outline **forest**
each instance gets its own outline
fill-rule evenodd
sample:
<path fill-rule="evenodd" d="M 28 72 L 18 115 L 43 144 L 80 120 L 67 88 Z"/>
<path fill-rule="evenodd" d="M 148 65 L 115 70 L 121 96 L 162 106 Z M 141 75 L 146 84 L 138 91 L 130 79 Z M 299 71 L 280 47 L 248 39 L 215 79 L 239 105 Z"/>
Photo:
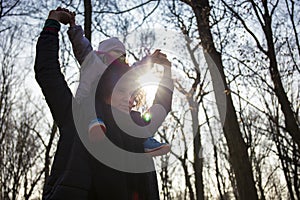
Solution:
<path fill-rule="evenodd" d="M 0 200 L 33 200 L 42 199 L 43 184 L 49 175 L 59 136 L 59 132 L 34 75 L 35 48 L 38 38 L 50 11 L 60 6 L 76 12 L 76 23 L 84 27 L 85 35 L 95 48 L 101 40 L 111 37 L 119 37 L 127 48 L 128 62 L 133 63 L 156 49 L 166 53 L 172 64 L 172 74 L 175 85 L 172 108 L 166 119 L 155 135 L 157 140 L 171 144 L 172 148 L 169 154 L 155 158 L 160 200 L 286 200 L 300 200 L 300 37 L 300 1 L 296 0 L 121 0 L 51 0 L 47 1 L 29 0 L 0 0 Z M 60 45 L 59 60 L 62 71 L 70 88 L 74 91 L 78 82 L 80 66 L 76 60 L 67 33 L 68 25 L 62 25 L 59 34 Z"/>

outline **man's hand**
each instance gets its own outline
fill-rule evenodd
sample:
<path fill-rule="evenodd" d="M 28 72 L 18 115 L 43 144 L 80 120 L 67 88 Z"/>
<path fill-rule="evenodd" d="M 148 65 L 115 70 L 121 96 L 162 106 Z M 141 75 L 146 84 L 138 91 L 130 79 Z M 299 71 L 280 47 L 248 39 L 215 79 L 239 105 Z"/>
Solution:
<path fill-rule="evenodd" d="M 65 8 L 58 7 L 56 10 L 59 11 L 63 11 L 69 14 L 70 15 L 69 22 L 68 22 L 70 25 L 72 27 L 76 25 L 75 20 L 76 13 L 74 12 L 72 12 Z"/>
<path fill-rule="evenodd" d="M 75 25 L 75 13 L 73 12 L 68 11 L 70 10 L 63 8 L 59 7 L 55 10 L 51 10 L 49 14 L 48 19 L 52 19 L 62 23 L 66 25 L 66 24 L 70 23 L 70 25 Z"/>

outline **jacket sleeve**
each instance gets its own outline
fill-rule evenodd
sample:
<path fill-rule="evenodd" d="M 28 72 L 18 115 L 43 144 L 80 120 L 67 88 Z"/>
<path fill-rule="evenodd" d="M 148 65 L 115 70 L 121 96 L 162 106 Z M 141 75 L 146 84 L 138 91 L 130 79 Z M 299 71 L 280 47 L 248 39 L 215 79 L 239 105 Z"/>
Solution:
<path fill-rule="evenodd" d="M 156 132 L 163 122 L 168 114 L 171 110 L 173 92 L 174 86 L 173 81 L 171 78 L 171 68 L 165 68 L 164 74 L 161 80 L 156 93 L 155 98 L 153 102 L 153 106 L 150 107 L 148 111 L 151 115 L 151 120 L 147 128 L 149 130 L 150 134 L 154 134 Z"/>
<path fill-rule="evenodd" d="M 60 69 L 60 65 L 58 59 L 59 42 L 58 35 L 58 31 L 46 30 L 44 29 L 41 33 L 36 46 L 36 55 L 34 68 L 35 72 L 35 77 L 38 83 L 41 88 L 44 95 L 46 101 L 49 107 L 55 121 L 60 128 L 64 122 L 72 113 L 72 99 L 73 97 L 71 92 Z"/>
<path fill-rule="evenodd" d="M 172 99 L 174 86 L 173 81 L 171 78 L 171 70 L 170 68 L 166 68 L 163 76 L 161 80 L 152 106 L 148 109 L 147 113 L 150 113 L 151 117 L 151 120 L 145 120 L 140 114 L 139 117 L 135 116 L 134 118 L 132 117 L 137 125 L 145 127 L 147 131 L 147 135 L 150 136 L 154 134 L 158 129 L 161 125 L 165 119 L 167 115 L 171 110 Z"/>
<path fill-rule="evenodd" d="M 173 94 L 174 86 L 173 81 L 171 77 L 171 68 L 167 67 L 165 67 L 164 75 L 163 76 L 158 87 L 154 100 L 153 105 L 158 104 L 163 106 L 167 113 L 171 111 L 172 98 Z"/>
<path fill-rule="evenodd" d="M 79 63 L 81 66 L 83 62 L 88 54 L 93 50 L 90 41 L 84 36 L 84 32 L 81 26 L 77 25 L 73 27 L 70 27 L 68 31 L 67 32 L 72 45 L 73 50 L 75 57 Z"/>

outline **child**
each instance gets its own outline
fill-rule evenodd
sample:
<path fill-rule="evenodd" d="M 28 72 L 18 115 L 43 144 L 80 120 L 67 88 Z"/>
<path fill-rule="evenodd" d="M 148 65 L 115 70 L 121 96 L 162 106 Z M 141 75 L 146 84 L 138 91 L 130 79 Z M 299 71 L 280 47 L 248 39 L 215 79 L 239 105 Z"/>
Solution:
<path fill-rule="evenodd" d="M 100 76 L 104 71 L 114 60 L 118 59 L 121 61 L 125 62 L 126 52 L 124 44 L 116 38 L 111 38 L 103 41 L 99 44 L 98 51 L 93 51 L 90 42 L 84 37 L 82 27 L 75 24 L 75 13 L 71 13 L 66 9 L 60 9 L 66 12 L 69 12 L 72 16 L 69 22 L 70 26 L 68 33 L 70 40 L 72 44 L 74 53 L 76 58 L 82 67 L 80 73 L 80 80 L 78 88 L 76 92 L 75 99 L 87 109 L 88 117 L 90 122 L 88 126 L 89 138 L 90 140 L 95 142 L 101 140 L 105 134 L 106 128 L 105 124 L 100 118 L 95 116 L 94 111 L 91 105 L 93 100 L 90 96 L 94 91 Z M 145 140 L 144 147 L 145 152 L 153 156 L 164 155 L 170 151 L 170 145 L 165 143 L 160 143 L 151 137 Z M 152 55 L 154 61 L 160 56 L 164 59 L 167 57 L 158 50 Z M 149 123 L 151 119 L 146 119 L 145 122 Z"/>

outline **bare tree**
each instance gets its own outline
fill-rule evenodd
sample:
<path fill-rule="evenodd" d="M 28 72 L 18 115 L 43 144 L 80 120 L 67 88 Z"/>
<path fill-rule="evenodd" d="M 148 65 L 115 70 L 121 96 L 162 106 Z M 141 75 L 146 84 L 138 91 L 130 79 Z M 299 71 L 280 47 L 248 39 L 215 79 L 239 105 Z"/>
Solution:
<path fill-rule="evenodd" d="M 210 8 L 208 0 L 200 1 L 183 1 L 192 7 L 197 20 L 198 30 L 202 46 L 206 54 L 206 58 L 212 78 L 213 85 L 218 107 L 222 105 L 222 96 L 225 91 L 226 105 L 226 114 L 220 111 L 224 108 L 219 107 L 220 117 L 225 120 L 223 128 L 229 150 L 231 163 L 233 167 L 239 193 L 239 198 L 244 199 L 258 199 L 257 193 L 254 182 L 253 175 L 246 146 L 243 140 L 241 132 L 238 124 L 234 106 L 224 72 L 224 68 L 222 64 L 222 58 L 220 53 L 216 50 L 212 36 L 209 17 L 210 15 Z M 224 89 L 220 88 L 217 76 L 214 75 L 220 73 Z"/>
<path fill-rule="evenodd" d="M 24 37 L 28 37 L 25 24 L 16 23 L 16 19 L 21 17 L 26 19 L 29 15 L 34 14 L 35 8 L 30 6 L 24 10 L 23 8 L 32 3 L 31 1 L 23 1 L 18 0 L 14 1 L 1 1 L 1 18 L 0 33 L 1 37 L 0 52 L 1 65 L 0 66 L 0 116 L 1 114 L 0 124 L 0 199 L 31 199 L 40 195 L 41 187 L 43 181 L 42 176 L 45 172 L 45 168 L 42 163 L 44 159 L 43 155 L 45 150 L 42 146 L 44 136 L 41 132 L 41 126 L 37 125 L 44 118 L 36 112 L 39 108 L 33 104 L 33 99 L 32 94 L 23 84 L 26 76 L 28 75 L 27 66 L 30 61 L 30 56 L 23 62 L 19 60 L 21 56 L 26 57 L 29 52 L 24 51 L 24 47 L 30 43 L 30 38 L 26 42 Z M 52 152 L 50 150 L 49 155 L 51 159 Z"/>
<path fill-rule="evenodd" d="M 85 37 L 90 41 L 91 41 L 92 33 L 92 5 L 91 0 L 84 0 L 84 25 Z"/>
<path fill-rule="evenodd" d="M 30 108 L 19 102 L 16 89 L 21 83 L 15 72 L 19 64 L 14 58 L 18 58 L 18 49 L 10 42 L 13 37 L 20 40 L 19 44 L 30 44 L 41 28 L 36 26 L 37 19 L 41 27 L 47 12 L 59 5 L 75 11 L 84 24 L 85 34 L 89 40 L 104 36 L 124 35 L 124 42 L 128 42 L 126 36 L 140 28 L 147 29 L 150 33 L 156 23 L 188 36 L 192 40 L 185 40 L 190 55 L 187 59 L 192 61 L 194 67 L 188 68 L 178 59 L 173 60 L 185 74 L 188 81 L 188 88 L 178 83 L 176 88 L 186 96 L 186 104 L 180 108 L 186 112 L 180 115 L 174 111 L 167 122 L 169 128 L 159 130 L 160 137 L 174 145 L 179 139 L 184 147 L 191 132 L 195 133 L 192 154 L 173 152 L 166 157 L 161 157 L 161 162 L 169 163 L 172 158 L 178 161 L 178 165 L 165 167 L 160 173 L 162 188 L 161 195 L 166 199 L 201 199 L 218 198 L 222 200 L 231 199 L 299 199 L 299 99 L 300 95 L 297 81 L 300 72 L 298 59 L 300 54 L 299 33 L 299 16 L 300 6 L 298 1 L 290 0 L 278 1 L 241 1 L 237 0 L 231 1 L 186 0 L 178 1 L 106 1 L 68 1 L 38 2 L 34 0 L 2 0 L 0 4 L 0 32 L 1 48 L 5 47 L 6 51 L 1 52 L 0 105 L 0 199 L 30 199 L 40 194 L 42 182 L 48 178 L 53 154 L 53 145 L 56 141 L 57 129 L 55 124 L 51 122 L 42 128 L 37 125 L 44 118 L 36 114 L 37 106 Z M 215 64 L 208 62 L 208 66 L 211 73 L 218 104 L 221 104 L 217 94 L 225 95 L 227 110 L 226 115 L 219 117 L 225 119 L 223 130 L 225 137 L 216 138 L 215 134 L 219 132 L 216 117 L 210 114 L 210 105 L 202 98 L 212 91 L 205 89 L 207 68 L 199 69 L 199 64 L 193 55 L 202 46 L 209 60 L 213 60 Z M 69 70 L 68 66 L 75 66 L 71 49 L 64 32 L 66 27 L 62 27 L 61 37 L 63 46 L 60 59 L 69 84 L 74 82 L 74 75 L 79 69 Z M 199 156 L 199 151 L 208 144 L 203 141 L 208 136 L 211 140 L 211 159 Z M 21 17 L 31 16 L 35 21 L 23 20 L 23 28 L 15 28 L 12 22 L 16 22 Z M 180 179 L 186 187 L 179 191 L 174 185 L 174 179 Z M 153 35 L 143 37 L 145 46 L 149 45 L 148 40 L 156 40 Z M 18 34 L 29 30 L 34 33 L 30 37 Z M 219 83 L 213 75 L 218 73 L 222 77 Z M 206 117 L 202 125 L 199 114 Z M 217 83 L 224 85 L 223 89 L 218 90 Z M 31 99 L 24 94 L 22 100 Z M 95 31 L 100 31 L 101 35 L 95 35 Z M 156 12 L 163 11 L 159 17 Z M 217 198 L 213 191 L 218 191 Z"/>
<path fill-rule="evenodd" d="M 17 47 L 14 40 L 15 35 L 14 34 L 6 38 L 5 42 L 1 43 L 1 50 L 3 53 L 1 57 L 2 62 L 0 83 L 1 87 L 0 93 L 1 97 L 1 105 L 0 109 L 2 117 L 0 121 L 2 128 L 0 131 L 1 144 L 0 151 L 1 156 L 0 167 L 0 193 L 1 199 L 17 199 L 22 196 L 21 189 L 24 188 L 24 198 L 27 199 L 31 197 L 35 188 L 40 180 L 43 171 L 37 166 L 35 166 L 35 162 L 39 160 L 39 143 L 37 139 L 37 135 L 32 132 L 32 128 L 36 126 L 38 119 L 35 111 L 30 108 L 30 99 L 23 99 L 21 98 L 24 93 L 24 91 L 17 89 L 20 84 L 20 75 L 16 70 L 15 65 L 17 65 L 15 60 L 22 49 L 16 49 Z M 33 174 L 29 175 L 31 170 L 36 170 Z"/>
<path fill-rule="evenodd" d="M 266 49 L 263 44 L 259 41 L 258 37 L 253 30 L 251 30 L 244 19 L 242 15 L 235 11 L 234 7 L 229 5 L 226 1 L 222 0 L 224 4 L 240 22 L 248 33 L 252 36 L 256 43 L 258 49 L 268 58 L 269 62 L 269 70 L 274 87 L 273 89 L 276 95 L 281 106 L 281 109 L 285 117 L 285 127 L 295 142 L 300 146 L 300 135 L 299 122 L 297 121 L 295 113 L 288 98 L 284 88 L 278 66 L 276 47 L 274 40 L 274 31 L 272 25 L 272 19 L 280 1 L 276 1 L 274 5 L 265 0 L 261 3 L 257 3 L 252 0 L 248 2 L 251 4 L 251 9 L 253 9 L 253 14 L 256 18 L 262 29 L 264 34 L 267 45 Z M 293 7 L 290 13 L 292 24 L 294 24 L 294 21 L 292 13 L 293 11 Z M 236 1 L 234 5 L 240 4 Z M 296 30 L 295 28 L 293 32 L 297 33 Z M 296 40 L 298 37 L 296 34 Z"/>

